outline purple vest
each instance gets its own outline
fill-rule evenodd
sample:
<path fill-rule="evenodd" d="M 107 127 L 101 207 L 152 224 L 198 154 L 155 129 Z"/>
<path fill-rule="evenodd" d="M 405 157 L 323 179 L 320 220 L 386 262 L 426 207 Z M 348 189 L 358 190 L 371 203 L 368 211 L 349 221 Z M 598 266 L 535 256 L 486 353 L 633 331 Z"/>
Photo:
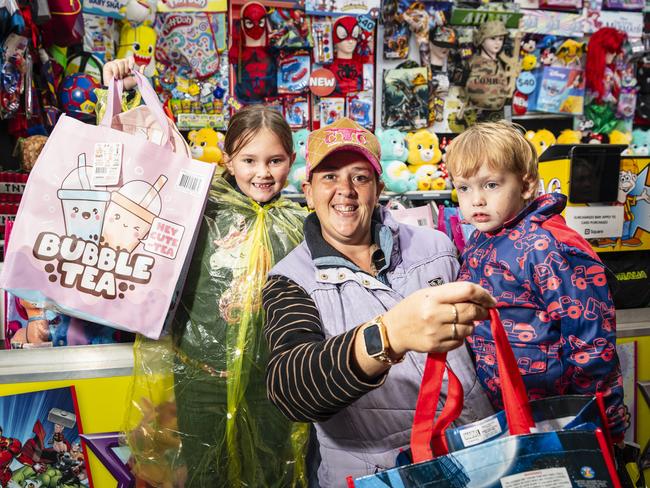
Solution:
<path fill-rule="evenodd" d="M 392 232 L 394 242 L 388 278 L 392 288 L 362 272 L 355 272 L 345 267 L 322 269 L 315 268 L 308 247 L 304 241 L 270 271 L 270 275 L 286 276 L 302 287 L 313 299 L 319 311 L 326 338 L 341 334 L 381 314 L 415 291 L 435 283 L 455 281 L 458 270 L 455 248 L 446 236 L 440 232 L 396 223 L 386 212 L 382 212 L 384 225 Z M 358 477 L 393 467 L 399 450 L 409 446 L 411 427 L 426 355 L 409 352 L 404 362 L 392 367 L 383 385 L 365 395 L 325 422 L 316 423 L 322 461 L 318 473 L 321 488 L 346 487 L 346 476 Z M 476 377 L 474 367 L 466 348 L 462 347 L 448 353 L 448 363 L 461 381 L 465 392 L 465 406 L 457 424 L 464 424 L 484 418 L 494 412 Z M 446 381 L 445 377 L 439 411 L 446 396 Z"/>

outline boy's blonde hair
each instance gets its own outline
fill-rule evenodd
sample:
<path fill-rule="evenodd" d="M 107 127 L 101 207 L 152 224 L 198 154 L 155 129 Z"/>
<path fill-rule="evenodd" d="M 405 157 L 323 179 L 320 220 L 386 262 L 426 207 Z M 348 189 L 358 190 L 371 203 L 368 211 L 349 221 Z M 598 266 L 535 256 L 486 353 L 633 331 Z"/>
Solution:
<path fill-rule="evenodd" d="M 479 123 L 471 126 L 453 140 L 447 148 L 446 153 L 446 163 L 448 171 L 452 178 L 460 176 L 465 177 L 472 176 L 478 172 L 481 166 L 487 165 L 492 169 L 512 172 L 537 186 L 539 180 L 537 152 L 533 146 L 524 136 L 519 126 L 506 121 Z"/>

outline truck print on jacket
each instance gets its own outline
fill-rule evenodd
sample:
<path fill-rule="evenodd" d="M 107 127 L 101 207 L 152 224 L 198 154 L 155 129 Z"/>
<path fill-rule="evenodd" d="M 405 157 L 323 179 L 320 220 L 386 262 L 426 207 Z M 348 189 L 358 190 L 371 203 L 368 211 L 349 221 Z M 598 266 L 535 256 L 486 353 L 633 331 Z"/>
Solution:
<path fill-rule="evenodd" d="M 599 391 L 604 393 L 607 413 L 614 436 L 621 436 L 627 426 L 620 366 L 616 350 L 616 326 L 615 311 L 604 268 L 599 259 L 585 240 L 567 226 L 560 214 L 566 205 L 566 197 L 557 192 L 540 196 L 501 229 L 491 234 L 475 232 L 464 249 L 459 279 L 477 283 L 489 290 L 496 299 L 503 324 L 512 347 L 530 399 L 566 394 L 590 394 Z M 488 320 L 479 324 L 468 341 L 475 356 L 478 376 L 495 408 L 503 408 L 500 390 L 495 348 Z"/>

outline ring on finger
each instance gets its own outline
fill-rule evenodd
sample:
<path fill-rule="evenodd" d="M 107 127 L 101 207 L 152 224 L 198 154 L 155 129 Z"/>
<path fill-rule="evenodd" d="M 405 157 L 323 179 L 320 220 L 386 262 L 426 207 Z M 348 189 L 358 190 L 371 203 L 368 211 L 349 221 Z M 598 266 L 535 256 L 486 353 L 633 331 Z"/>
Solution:
<path fill-rule="evenodd" d="M 458 321 L 458 312 L 455 305 L 451 304 L 454 316 L 452 322 L 452 330 L 451 339 L 456 341 L 458 337 L 457 328 L 456 326 Z"/>

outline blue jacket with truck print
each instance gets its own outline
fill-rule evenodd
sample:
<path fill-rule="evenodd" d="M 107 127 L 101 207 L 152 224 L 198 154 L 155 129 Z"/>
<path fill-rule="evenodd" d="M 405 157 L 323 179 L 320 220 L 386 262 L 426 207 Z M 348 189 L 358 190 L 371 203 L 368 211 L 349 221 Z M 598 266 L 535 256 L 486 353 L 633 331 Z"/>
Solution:
<path fill-rule="evenodd" d="M 620 440 L 627 426 L 627 411 L 623 403 L 622 377 L 616 349 L 616 325 L 615 310 L 603 265 L 589 244 L 573 230 L 568 227 L 560 214 L 566 205 L 566 197 L 558 193 L 541 195 L 495 233 L 474 232 L 463 252 L 459 279 L 478 283 L 492 293 L 496 299 L 502 321 L 512 347 L 530 399 L 566 394 L 588 394 L 600 391 L 605 394 L 606 411 L 613 438 Z M 488 320 L 478 324 L 473 335 L 467 339 L 475 356 L 477 374 L 495 408 L 503 408 L 499 385 L 495 348 Z"/>

